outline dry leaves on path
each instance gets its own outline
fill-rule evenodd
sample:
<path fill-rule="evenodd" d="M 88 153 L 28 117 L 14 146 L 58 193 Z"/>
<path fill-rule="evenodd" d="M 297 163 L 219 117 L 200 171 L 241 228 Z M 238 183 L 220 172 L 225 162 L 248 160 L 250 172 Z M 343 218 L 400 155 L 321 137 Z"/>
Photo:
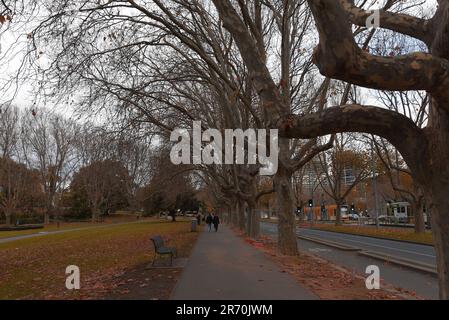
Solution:
<path fill-rule="evenodd" d="M 291 257 L 280 254 L 277 249 L 277 244 L 272 238 L 264 236 L 256 241 L 248 238 L 244 240 L 256 248 L 265 252 L 268 257 L 276 263 L 280 267 L 282 271 L 290 274 L 301 284 L 308 288 L 314 293 L 322 299 L 337 300 L 388 300 L 421 299 L 415 293 L 400 288 L 396 288 L 382 281 L 380 290 L 368 290 L 365 285 L 365 278 L 360 275 L 353 272 L 314 255 L 301 252 L 300 256 Z"/>

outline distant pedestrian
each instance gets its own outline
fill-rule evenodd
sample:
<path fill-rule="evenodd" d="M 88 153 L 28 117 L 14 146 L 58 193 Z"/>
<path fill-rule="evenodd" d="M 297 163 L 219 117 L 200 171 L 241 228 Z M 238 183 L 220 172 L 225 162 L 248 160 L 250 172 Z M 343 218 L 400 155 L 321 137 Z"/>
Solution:
<path fill-rule="evenodd" d="M 206 218 L 206 223 L 208 226 L 208 230 L 211 231 L 211 226 L 213 221 L 213 217 L 212 217 L 211 213 L 208 213 L 208 216 Z"/>
<path fill-rule="evenodd" d="M 218 226 L 220 222 L 219 218 L 217 214 L 214 214 L 213 219 L 213 223 L 215 231 L 216 233 L 218 230 Z"/>
<path fill-rule="evenodd" d="M 196 217 L 198 225 L 202 224 L 201 223 L 201 213 L 198 212 Z"/>
<path fill-rule="evenodd" d="M 172 220 L 172 222 L 175 222 L 176 220 L 176 211 L 175 209 L 171 209 L 169 212 L 169 216 L 171 216 Z"/>

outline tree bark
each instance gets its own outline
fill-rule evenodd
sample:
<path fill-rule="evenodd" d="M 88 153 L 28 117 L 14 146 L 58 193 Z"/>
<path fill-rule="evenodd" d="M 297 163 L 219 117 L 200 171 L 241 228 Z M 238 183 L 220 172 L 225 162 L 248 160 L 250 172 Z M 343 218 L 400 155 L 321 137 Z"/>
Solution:
<path fill-rule="evenodd" d="M 5 213 L 6 223 L 5 221 L 7 227 L 11 226 L 11 215 L 10 213 L 6 213 L 5 211 Z"/>
<path fill-rule="evenodd" d="M 251 215 L 249 206 L 248 205 L 246 212 L 247 212 L 246 219 L 246 230 L 245 228 L 246 235 L 250 236 L 252 225 L 253 224 L 252 217 Z"/>
<path fill-rule="evenodd" d="M 336 201 L 336 219 L 335 224 L 336 226 L 340 226 L 342 225 L 341 212 L 341 205 L 342 205 L 341 201 Z"/>
<path fill-rule="evenodd" d="M 92 219 L 91 217 L 92 222 L 98 222 L 99 214 L 99 210 L 95 207 L 93 208 L 92 209 Z"/>
<path fill-rule="evenodd" d="M 47 211 L 48 212 L 44 213 L 44 224 L 46 225 L 50 224 L 50 213 Z"/>
<path fill-rule="evenodd" d="M 439 285 L 439 293 L 440 299 L 449 300 L 449 217 L 448 213 L 449 203 L 449 191 L 446 184 L 444 189 L 434 190 L 431 194 L 427 193 L 429 204 L 430 202 L 431 219 L 434 242 L 437 260 L 437 266 Z"/>
<path fill-rule="evenodd" d="M 236 223 L 236 227 L 238 227 L 240 231 L 245 231 L 245 218 L 244 207 L 244 203 L 241 201 L 239 201 L 237 206 L 238 210 L 236 213 L 236 219 L 239 221 Z"/>
<path fill-rule="evenodd" d="M 248 226 L 247 233 L 250 238 L 255 239 L 259 238 L 260 234 L 260 219 L 258 216 L 256 208 L 256 202 L 253 200 L 249 200 L 248 203 L 248 222 L 249 220 Z"/>
<path fill-rule="evenodd" d="M 238 213 L 240 209 L 239 208 L 240 206 L 238 201 L 237 201 L 234 206 L 234 210 L 233 211 L 231 214 L 230 219 L 230 223 L 232 227 L 238 227 Z"/>
<path fill-rule="evenodd" d="M 422 163 L 426 170 L 426 174 L 417 178 L 420 183 L 425 194 L 427 207 L 431 217 L 431 222 L 437 259 L 437 266 L 439 278 L 439 294 L 441 299 L 449 300 L 449 190 L 448 186 L 449 182 L 449 168 L 448 164 L 449 154 L 449 115 L 443 108 L 437 106 L 442 102 L 433 101 L 429 123 L 429 127 L 425 128 L 429 144 L 427 151 L 427 163 Z"/>
<path fill-rule="evenodd" d="M 422 199 L 418 199 L 412 203 L 412 207 L 414 219 L 414 229 L 415 233 L 424 233 L 425 231 L 425 225 L 423 209 L 423 204 Z"/>
<path fill-rule="evenodd" d="M 277 210 L 278 218 L 278 248 L 281 253 L 285 255 L 298 255 L 295 217 L 294 210 L 294 196 L 291 183 L 291 172 L 284 167 L 281 162 L 279 164 L 278 171 L 274 177 L 274 185 L 276 193 Z M 288 140 L 280 138 L 280 146 L 288 143 Z"/>

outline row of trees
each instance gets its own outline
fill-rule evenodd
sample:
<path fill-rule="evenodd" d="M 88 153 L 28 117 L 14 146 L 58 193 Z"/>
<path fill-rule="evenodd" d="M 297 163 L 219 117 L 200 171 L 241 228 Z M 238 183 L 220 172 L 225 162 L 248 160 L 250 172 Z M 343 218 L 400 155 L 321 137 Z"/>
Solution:
<path fill-rule="evenodd" d="M 21 220 L 25 216 L 43 215 L 45 223 L 49 223 L 51 215 L 57 217 L 65 212 L 79 217 L 89 215 L 96 221 L 100 215 L 123 208 L 140 209 L 145 201 L 144 197 L 150 197 L 161 189 L 156 186 L 154 191 L 148 189 L 152 184 L 156 185 L 159 178 L 153 173 L 161 170 L 154 167 L 155 159 L 162 157 L 152 146 L 150 139 L 128 135 L 124 132 L 89 123 L 82 124 L 46 109 L 20 109 L 12 105 L 6 104 L 1 106 L 0 119 L 0 211 L 9 225 L 13 216 Z M 181 175 L 184 180 L 178 183 L 178 188 L 171 188 L 172 194 L 190 187 L 191 183 L 186 177 Z M 159 209 L 166 209 L 174 203 L 167 202 Z M 190 197 L 194 197 L 191 189 Z"/>
<path fill-rule="evenodd" d="M 26 68 L 21 68 L 20 76 L 39 80 L 37 94 L 53 100 L 68 100 L 81 111 L 111 115 L 115 122 L 139 132 L 153 132 L 166 139 L 175 126 L 191 130 L 193 120 L 201 120 L 204 127 L 221 129 L 279 128 L 279 168 L 268 184 L 257 176 L 258 167 L 254 165 L 196 165 L 188 168 L 210 191 L 217 205 L 229 208 L 234 223 L 247 230 L 250 236 L 257 237 L 259 232 L 256 204 L 262 196 L 271 192 L 275 194 L 279 219 L 279 249 L 283 254 L 298 254 L 294 215 L 296 205 L 292 177 L 318 155 L 326 164 L 329 159 L 319 153 L 340 146 L 335 134 L 347 132 L 367 133 L 393 178 L 395 172 L 408 172 L 417 186 L 416 196 L 421 194 L 431 214 L 437 255 L 441 297 L 449 298 L 449 225 L 447 185 L 449 173 L 447 90 L 447 1 L 439 1 L 436 10 L 427 10 L 420 1 L 383 0 L 379 12 L 381 30 L 367 28 L 366 22 L 375 2 L 346 0 L 300 0 L 278 1 L 247 0 L 101 1 L 41 1 L 39 15 L 35 14 L 36 6 L 25 6 L 21 16 L 14 11 L 16 1 L 5 1 L 13 22 L 5 22 L 11 29 L 16 20 L 33 18 L 25 51 Z M 361 87 L 374 90 L 378 106 L 366 106 L 364 100 L 374 95 Z M 244 214 L 245 205 L 248 209 L 247 220 Z"/>

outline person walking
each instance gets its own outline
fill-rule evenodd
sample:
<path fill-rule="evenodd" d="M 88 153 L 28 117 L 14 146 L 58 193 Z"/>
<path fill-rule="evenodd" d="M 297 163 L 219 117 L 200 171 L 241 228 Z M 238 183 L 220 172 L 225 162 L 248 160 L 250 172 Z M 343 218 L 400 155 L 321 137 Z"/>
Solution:
<path fill-rule="evenodd" d="M 206 223 L 208 226 L 209 233 L 211 231 L 211 227 L 213 220 L 213 218 L 210 212 L 209 212 L 207 217 L 206 218 Z"/>
<path fill-rule="evenodd" d="M 216 233 L 218 230 L 218 226 L 220 222 L 219 218 L 217 214 L 214 214 L 213 219 L 213 223 L 215 231 Z"/>

